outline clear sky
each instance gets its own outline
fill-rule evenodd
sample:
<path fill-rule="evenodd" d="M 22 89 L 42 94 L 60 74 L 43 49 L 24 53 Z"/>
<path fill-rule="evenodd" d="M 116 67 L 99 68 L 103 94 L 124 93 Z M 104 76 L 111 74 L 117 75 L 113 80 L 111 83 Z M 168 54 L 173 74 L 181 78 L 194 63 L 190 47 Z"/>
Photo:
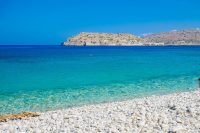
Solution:
<path fill-rule="evenodd" d="M 71 36 L 83 31 L 88 32 L 112 32 L 116 33 L 120 32 L 127 33 L 132 33 L 138 35 L 145 33 L 152 33 L 177 29 L 181 29 L 196 28 L 200 27 L 200 0 L 0 0 L 0 44 L 7 45 L 12 44 L 31 45 L 38 44 L 40 45 L 45 44 L 54 45 L 59 44 Z"/>

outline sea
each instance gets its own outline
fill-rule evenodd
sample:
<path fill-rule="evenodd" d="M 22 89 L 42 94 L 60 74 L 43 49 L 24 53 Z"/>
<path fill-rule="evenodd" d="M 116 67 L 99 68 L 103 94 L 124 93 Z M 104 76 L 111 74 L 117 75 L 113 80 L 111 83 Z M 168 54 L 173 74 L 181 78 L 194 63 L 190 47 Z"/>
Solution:
<path fill-rule="evenodd" d="M 35 111 L 40 112 L 52 110 L 69 108 L 86 105 L 117 101 L 121 101 L 155 95 L 162 95 L 179 92 L 196 90 L 198 87 L 198 79 L 200 76 L 200 46 L 126 46 L 128 47 L 122 46 L 80 46 L 40 45 L 0 45 L 0 115 L 4 114 L 17 113 L 24 111 Z"/>

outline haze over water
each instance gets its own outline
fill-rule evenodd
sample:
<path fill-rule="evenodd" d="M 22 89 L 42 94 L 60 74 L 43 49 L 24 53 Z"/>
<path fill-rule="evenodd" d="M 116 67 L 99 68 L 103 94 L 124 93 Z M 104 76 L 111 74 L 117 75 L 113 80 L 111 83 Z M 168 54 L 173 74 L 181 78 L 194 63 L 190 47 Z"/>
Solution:
<path fill-rule="evenodd" d="M 38 46 L 0 46 L 0 114 L 13 113 L 17 113 L 21 111 L 43 111 L 64 108 L 89 104 L 123 100 L 153 95 L 157 95 L 183 91 L 193 90 L 198 87 L 198 79 L 200 75 L 200 46 L 192 46 L 186 47 L 182 46 L 152 47 L 144 46 L 146 47 L 75 47 L 53 46 Z"/>

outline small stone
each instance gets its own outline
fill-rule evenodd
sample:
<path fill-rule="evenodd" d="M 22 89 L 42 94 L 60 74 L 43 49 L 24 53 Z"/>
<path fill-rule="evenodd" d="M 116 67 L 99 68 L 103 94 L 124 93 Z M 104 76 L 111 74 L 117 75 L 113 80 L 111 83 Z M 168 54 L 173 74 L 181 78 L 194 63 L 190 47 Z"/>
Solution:
<path fill-rule="evenodd" d="M 184 130 L 184 128 L 180 125 L 175 126 L 172 130 L 174 132 L 179 132 Z"/>
<path fill-rule="evenodd" d="M 177 117 L 176 120 L 177 123 L 182 123 L 182 121 L 180 117 Z"/>
<path fill-rule="evenodd" d="M 162 124 L 161 126 L 162 130 L 166 131 L 169 127 L 167 124 Z"/>
<path fill-rule="evenodd" d="M 53 113 L 55 114 L 52 114 L 51 118 L 54 119 L 58 118 L 57 117 L 57 114 Z"/>
<path fill-rule="evenodd" d="M 143 127 L 145 125 L 145 121 L 141 120 L 143 121 L 138 122 L 137 126 L 139 127 Z"/>
<path fill-rule="evenodd" d="M 176 106 L 174 105 L 169 105 L 168 108 L 172 110 L 176 110 Z"/>

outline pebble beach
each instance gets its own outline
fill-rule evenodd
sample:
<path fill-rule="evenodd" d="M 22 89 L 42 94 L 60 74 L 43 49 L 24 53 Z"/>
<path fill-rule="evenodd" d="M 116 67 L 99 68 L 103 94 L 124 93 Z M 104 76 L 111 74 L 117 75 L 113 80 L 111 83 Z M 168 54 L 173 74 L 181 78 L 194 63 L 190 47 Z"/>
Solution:
<path fill-rule="evenodd" d="M 70 132 L 74 133 L 89 132 L 93 133 L 96 132 L 116 133 L 123 132 L 131 132 L 135 133 L 144 132 L 155 132 L 166 132 L 171 133 L 175 132 L 186 133 L 190 132 L 193 133 L 200 133 L 200 91 L 198 90 L 196 91 L 177 93 L 159 96 L 154 96 L 118 102 L 107 103 L 77 107 L 60 110 L 50 111 L 41 113 L 41 115 L 37 117 L 32 117 L 24 119 L 18 120 L 12 120 L 5 122 L 0 122 L 0 133 L 21 132 L 33 132 L 37 133 L 48 132 Z"/>

